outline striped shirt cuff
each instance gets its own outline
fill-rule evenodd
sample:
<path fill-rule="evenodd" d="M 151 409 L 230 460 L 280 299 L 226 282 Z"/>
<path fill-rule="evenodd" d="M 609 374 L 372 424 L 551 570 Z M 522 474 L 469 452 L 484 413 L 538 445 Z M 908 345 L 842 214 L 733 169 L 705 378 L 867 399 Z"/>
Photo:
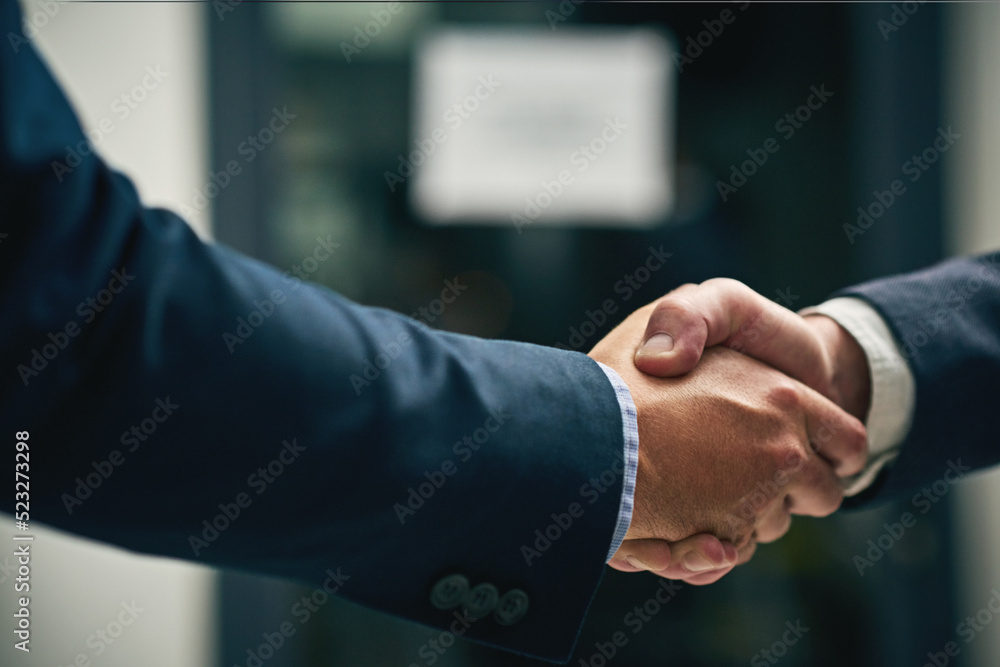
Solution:
<path fill-rule="evenodd" d="M 624 540 L 632 518 L 638 462 L 639 441 L 636 409 L 628 387 L 617 373 L 609 367 L 598 362 L 598 364 L 607 376 L 613 387 L 621 410 L 623 429 L 625 472 L 617 523 L 606 561 L 610 561 Z"/>

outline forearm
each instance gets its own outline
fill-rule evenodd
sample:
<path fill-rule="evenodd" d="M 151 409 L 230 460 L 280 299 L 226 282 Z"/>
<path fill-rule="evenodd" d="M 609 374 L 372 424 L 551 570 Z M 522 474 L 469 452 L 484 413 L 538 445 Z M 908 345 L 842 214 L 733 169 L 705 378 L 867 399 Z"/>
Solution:
<path fill-rule="evenodd" d="M 526 621 L 508 627 L 484 619 L 465 635 L 548 658 L 566 658 L 601 575 L 621 496 L 622 423 L 614 392 L 598 366 L 579 353 L 435 332 L 397 314 L 355 305 L 325 289 L 296 282 L 253 260 L 202 242 L 175 215 L 142 207 L 132 185 L 90 154 L 67 175 L 51 168 L 82 135 L 64 97 L 29 47 L 0 55 L 0 200 L 6 236 L 0 246 L 0 355 L 6 372 L 0 382 L 0 427 L 31 433 L 32 518 L 131 549 L 319 583 L 338 567 L 351 577 L 340 593 L 357 601 L 438 627 L 449 627 L 452 612 L 433 609 L 428 595 L 437 578 L 452 571 L 504 591 L 522 587 L 532 598 Z M 556 541 L 537 538 L 575 504 L 580 508 Z M 15 3 L 1 2 L 0 27 L 18 26 Z M 0 509 L 13 510 L 12 496 L 4 496 Z"/>

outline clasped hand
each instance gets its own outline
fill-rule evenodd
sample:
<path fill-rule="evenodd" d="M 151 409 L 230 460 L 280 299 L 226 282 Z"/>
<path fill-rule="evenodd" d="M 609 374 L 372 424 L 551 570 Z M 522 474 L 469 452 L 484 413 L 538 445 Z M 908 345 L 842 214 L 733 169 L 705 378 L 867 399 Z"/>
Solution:
<path fill-rule="evenodd" d="M 861 420 L 868 406 L 868 373 L 863 351 L 833 320 L 820 316 L 803 318 L 760 296 L 738 281 L 715 279 L 699 285 L 686 285 L 635 312 L 592 349 L 589 355 L 617 371 L 630 390 L 638 415 L 639 455 L 633 517 L 624 542 L 609 565 L 623 571 L 647 570 L 694 584 L 710 584 L 753 556 L 757 544 L 776 540 L 789 530 L 792 515 L 828 516 L 843 502 L 843 478 L 862 471 L 867 458 L 867 435 Z"/>

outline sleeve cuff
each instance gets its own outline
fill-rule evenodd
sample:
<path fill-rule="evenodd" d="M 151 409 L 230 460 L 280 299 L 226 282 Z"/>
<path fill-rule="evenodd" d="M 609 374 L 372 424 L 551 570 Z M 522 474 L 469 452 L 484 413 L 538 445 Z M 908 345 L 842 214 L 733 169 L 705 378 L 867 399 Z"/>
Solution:
<path fill-rule="evenodd" d="M 621 410 L 623 430 L 625 473 L 617 523 L 606 561 L 610 561 L 623 542 L 632 518 L 637 471 L 639 442 L 636 409 L 628 387 L 615 370 L 597 361 L 613 386 Z"/>
<path fill-rule="evenodd" d="M 802 316 L 824 315 L 834 320 L 852 335 L 865 352 L 871 379 L 871 400 L 866 422 L 869 452 L 868 463 L 863 471 L 845 481 L 845 496 L 853 496 L 867 488 L 886 465 L 895 459 L 912 424 L 915 400 L 915 381 L 912 373 L 887 325 L 875 309 L 863 300 L 851 297 L 838 297 L 799 312 Z"/>

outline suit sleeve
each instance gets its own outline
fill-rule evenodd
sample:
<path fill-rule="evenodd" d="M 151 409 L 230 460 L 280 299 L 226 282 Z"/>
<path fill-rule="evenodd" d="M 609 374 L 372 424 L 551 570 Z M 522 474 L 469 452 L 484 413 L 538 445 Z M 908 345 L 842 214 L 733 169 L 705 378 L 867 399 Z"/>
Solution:
<path fill-rule="evenodd" d="M 1000 253 L 955 259 L 918 272 L 869 282 L 840 292 L 837 296 L 855 296 L 867 301 L 883 316 L 916 380 L 914 420 L 896 461 L 867 491 L 852 499 L 851 504 L 872 499 L 900 496 L 918 491 L 922 486 L 940 479 L 953 479 L 970 471 L 1000 463 L 1000 444 L 994 424 L 1000 405 Z"/>
<path fill-rule="evenodd" d="M 359 306 L 328 290 L 292 280 L 271 268 L 219 246 L 202 243 L 173 213 L 143 208 L 131 183 L 90 154 L 68 165 L 67 150 L 90 153 L 72 110 L 30 45 L 0 49 L 0 369 L 0 419 L 4 439 L 30 432 L 31 519 L 136 551 L 299 580 L 380 610 L 535 657 L 567 660 L 604 567 L 622 495 L 622 417 L 614 391 L 598 365 L 580 353 L 437 332 L 392 312 Z M 0 33 L 21 32 L 15 0 L 0 0 Z M 12 493 L 3 493 L 0 509 L 14 511 Z"/>

